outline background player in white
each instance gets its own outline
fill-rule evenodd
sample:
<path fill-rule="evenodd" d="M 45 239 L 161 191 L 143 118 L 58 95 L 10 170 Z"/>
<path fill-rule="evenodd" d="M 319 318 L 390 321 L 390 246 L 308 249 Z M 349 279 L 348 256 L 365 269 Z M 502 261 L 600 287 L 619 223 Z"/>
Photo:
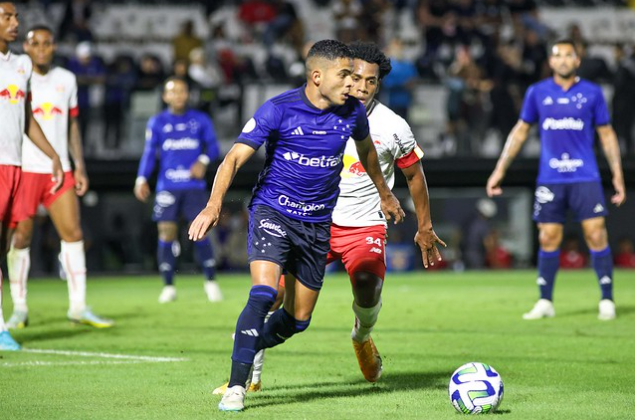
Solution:
<path fill-rule="evenodd" d="M 18 16 L 14 3 L 10 2 L 0 2 L 0 128 L 2 133 L 0 137 L 0 264 L 4 258 L 16 223 L 26 217 L 25 212 L 17 198 L 21 177 L 21 151 L 23 135 L 26 132 L 43 152 L 52 159 L 54 185 L 52 191 L 59 189 L 63 182 L 64 175 L 59 157 L 44 135 L 33 115 L 28 99 L 29 91 L 29 82 L 32 71 L 31 59 L 24 55 L 16 55 L 9 50 L 9 44 L 17 39 L 19 25 Z M 0 350 L 19 350 L 20 346 L 11 336 L 6 328 L 2 312 L 2 274 L 0 270 Z"/>
<path fill-rule="evenodd" d="M 608 110 L 600 86 L 575 76 L 581 61 L 571 40 L 561 40 L 553 44 L 549 62 L 554 76 L 530 86 L 526 94 L 519 121 L 509 135 L 495 169 L 488 180 L 486 190 L 490 197 L 502 194 L 501 184 L 506 171 L 526 140 L 532 123 L 539 123 L 541 136 L 541 153 L 534 207 L 534 220 L 538 223 L 540 247 L 538 258 L 538 283 L 540 290 L 540 298 L 531 311 L 525 314 L 523 319 L 536 319 L 555 316 L 552 296 L 556 273 L 559 267 L 559 252 L 567 210 L 571 210 L 581 223 L 585 239 L 591 253 L 593 267 L 597 275 L 602 295 L 599 305 L 599 320 L 613 320 L 616 315 L 613 299 L 613 264 L 604 217 L 607 213 L 600 176 L 593 147 L 596 130 L 612 173 L 612 182 L 615 192 L 610 200 L 618 207 L 626 200 L 625 187 L 618 141 L 610 122 Z"/>
<path fill-rule="evenodd" d="M 104 329 L 113 325 L 113 321 L 96 316 L 86 305 L 86 268 L 83 235 L 80 223 L 80 214 L 77 196 L 83 196 L 88 189 L 88 179 L 86 174 L 79 131 L 76 78 L 70 71 L 52 66 L 56 46 L 52 30 L 45 26 L 35 26 L 29 30 L 23 46 L 33 63 L 33 72 L 31 80 L 31 105 L 34 116 L 61 159 L 66 179 L 60 189 L 51 194 L 51 160 L 35 146 L 31 140 L 25 136 L 22 148 L 22 185 L 18 196 L 26 210 L 28 218 L 19 222 L 15 231 L 11 248 L 7 259 L 14 311 L 7 324 L 8 328 L 23 328 L 28 325 L 27 282 L 30 265 L 30 245 L 33 233 L 33 218 L 40 203 L 47 209 L 61 239 L 60 261 L 66 275 L 69 297 L 69 309 L 67 315 L 70 321 Z M 73 158 L 75 169 L 73 173 L 69 157 L 69 151 Z"/>
<path fill-rule="evenodd" d="M 327 257 L 327 264 L 341 259 L 350 278 L 354 297 L 353 308 L 355 319 L 351 337 L 360 368 L 366 380 L 374 383 L 381 376 L 382 362 L 370 334 L 377 321 L 382 302 L 381 297 L 386 268 L 385 257 L 385 246 L 387 223 L 380 207 L 380 199 L 376 188 L 359 161 L 354 139 L 348 139 L 344 155 L 344 167 L 341 174 L 339 198 L 333 212 L 333 221 L 331 226 L 330 251 Z M 425 268 L 442 259 L 436 244 L 446 245 L 437 236 L 433 229 L 430 215 L 427 185 L 420 159 L 423 155 L 407 122 L 387 107 L 375 99 L 380 87 L 381 81 L 391 70 L 390 61 L 376 44 L 356 42 L 349 46 L 353 55 L 353 85 L 349 94 L 364 103 L 368 117 L 371 138 L 375 146 L 382 171 L 389 187 L 393 188 L 395 164 L 399 167 L 406 178 L 417 216 L 418 227 L 414 240 L 421 251 Z M 249 390 L 259 390 L 263 355 L 262 350 L 256 357 Z M 224 392 L 226 384 L 213 391 L 217 394 Z M 279 304 L 283 286 L 281 282 L 277 304 Z M 286 279 L 292 278 L 292 274 L 286 274 Z"/>

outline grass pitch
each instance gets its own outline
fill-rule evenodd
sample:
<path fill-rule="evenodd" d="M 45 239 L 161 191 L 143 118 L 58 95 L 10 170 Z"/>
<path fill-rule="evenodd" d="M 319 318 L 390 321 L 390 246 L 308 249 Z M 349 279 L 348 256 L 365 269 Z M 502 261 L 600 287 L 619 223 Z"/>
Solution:
<path fill-rule="evenodd" d="M 520 315 L 530 309 L 537 297 L 534 271 L 463 273 L 419 273 L 404 275 L 389 274 L 384 291 L 382 312 L 373 337 L 384 359 L 384 377 L 376 384 L 366 383 L 360 373 L 349 338 L 352 325 L 351 294 L 347 278 L 339 274 L 328 277 L 308 331 L 267 352 L 262 393 L 248 394 L 245 413 L 219 413 L 216 407 L 220 398 L 210 392 L 228 378 L 232 345 L 231 337 L 237 316 L 244 306 L 250 285 L 247 275 L 220 276 L 225 301 L 216 305 L 206 301 L 200 277 L 178 276 L 178 302 L 161 306 L 157 301 L 161 286 L 158 278 L 90 278 L 88 297 L 96 313 L 116 319 L 117 325 L 108 331 L 72 326 L 65 319 L 67 300 L 66 284 L 55 280 L 29 282 L 30 327 L 12 333 L 27 352 L 0 352 L 0 419 L 195 419 L 202 418 L 292 419 L 459 419 L 447 396 L 448 379 L 456 367 L 473 360 L 493 365 L 503 377 L 506 393 L 496 419 L 626 419 L 635 417 L 635 271 L 616 271 L 617 320 L 610 322 L 597 321 L 598 287 L 592 270 L 560 272 L 555 291 L 557 317 L 551 320 L 523 321 Z M 9 291 L 5 285 L 4 314 L 8 319 L 11 309 Z"/>

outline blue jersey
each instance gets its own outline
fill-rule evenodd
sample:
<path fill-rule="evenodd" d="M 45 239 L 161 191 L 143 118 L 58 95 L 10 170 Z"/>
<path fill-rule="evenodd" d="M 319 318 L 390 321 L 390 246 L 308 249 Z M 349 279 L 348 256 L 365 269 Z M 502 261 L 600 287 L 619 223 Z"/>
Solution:
<path fill-rule="evenodd" d="M 219 157 L 219 147 L 210 118 L 202 112 L 194 110 L 188 110 L 182 115 L 173 114 L 166 110 L 151 118 L 147 123 L 145 148 L 140 163 L 138 171 L 138 177 L 149 178 L 153 172 L 157 157 L 160 161 L 156 191 L 169 190 L 200 189 L 206 189 L 206 181 L 192 178 L 190 172 L 191 166 L 196 162 L 200 155 L 206 155 L 212 161 Z"/>
<path fill-rule="evenodd" d="M 610 124 L 610 118 L 601 87 L 586 80 L 577 79 L 575 84 L 566 92 L 550 78 L 530 86 L 526 94 L 520 118 L 527 123 L 538 123 L 540 128 L 541 146 L 541 153 L 538 180 L 538 184 L 552 184 L 597 181 L 600 177 L 593 147 L 596 127 Z"/>
<path fill-rule="evenodd" d="M 265 143 L 266 159 L 253 193 L 251 207 L 260 204 L 271 207 L 293 219 L 309 222 L 329 221 L 339 193 L 340 172 L 343 166 L 343 153 L 349 136 L 360 141 L 369 136 L 368 122 L 364 107 L 357 99 L 349 97 L 344 105 L 321 110 L 312 105 L 306 96 L 304 86 L 286 92 L 265 102 L 247 123 L 237 141 L 257 149 Z"/>

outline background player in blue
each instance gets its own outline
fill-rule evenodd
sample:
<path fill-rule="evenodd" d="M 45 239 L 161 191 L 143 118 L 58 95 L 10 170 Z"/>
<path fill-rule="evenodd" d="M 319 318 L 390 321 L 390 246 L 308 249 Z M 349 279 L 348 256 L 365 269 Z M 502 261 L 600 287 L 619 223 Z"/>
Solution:
<path fill-rule="evenodd" d="M 237 170 L 265 143 L 266 162 L 255 187 L 250 205 L 250 226 L 248 246 L 252 286 L 247 304 L 237 322 L 229 385 L 218 408 L 225 411 L 241 411 L 244 407 L 245 387 L 256 351 L 277 345 L 307 328 L 322 285 L 327 254 L 329 249 L 331 214 L 338 196 L 343 153 L 348 137 L 355 139 L 360 160 L 380 193 L 382 209 L 388 220 L 402 221 L 404 213 L 383 178 L 375 149 L 369 136 L 368 122 L 364 106 L 349 95 L 352 84 L 352 52 L 339 41 L 326 40 L 317 42 L 307 54 L 307 84 L 282 94 L 266 102 L 246 124 L 239 138 L 219 167 L 208 203 L 190 227 L 190 239 L 197 240 L 218 222 L 222 201 Z M 276 299 L 278 283 L 284 267 L 298 280 L 287 283 L 284 307 L 274 312 L 265 325 L 263 320 Z"/>
<path fill-rule="evenodd" d="M 173 281 L 176 259 L 181 251 L 177 241 L 178 223 L 180 215 L 191 222 L 201 207 L 205 206 L 207 195 L 205 176 L 208 164 L 219 157 L 219 148 L 211 120 L 204 113 L 187 108 L 189 93 L 187 84 L 183 79 L 171 78 L 165 81 L 163 99 L 169 108 L 150 119 L 147 126 L 145 149 L 141 159 L 134 191 L 135 195 L 140 201 L 145 202 L 151 194 L 147 181 L 153 171 L 158 156 L 159 170 L 153 214 L 153 220 L 157 222 L 159 235 L 158 252 L 158 263 L 165 285 L 159 298 L 160 304 L 176 300 L 176 291 Z M 209 300 L 214 302 L 222 300 L 221 291 L 215 279 L 215 263 L 211 243 L 208 238 L 201 236 L 195 243 L 195 255 L 206 277 L 204 288 Z"/>
<path fill-rule="evenodd" d="M 600 177 L 593 148 L 596 130 L 612 173 L 612 182 L 615 192 L 610 201 L 618 207 L 626 200 L 624 180 L 618 141 L 611 125 L 607 108 L 601 88 L 595 84 L 577 77 L 575 72 L 581 63 L 571 40 L 562 40 L 553 45 L 550 58 L 550 66 L 554 73 L 553 77 L 530 86 L 526 94 L 519 121 L 510 134 L 496 166 L 487 183 L 487 194 L 491 197 L 503 193 L 500 186 L 507 169 L 527 138 L 532 123 L 539 123 L 541 138 L 541 153 L 534 207 L 534 217 L 539 229 L 538 283 L 540 290 L 540 299 L 529 313 L 524 314 L 523 319 L 536 319 L 555 316 L 552 295 L 555 278 L 559 265 L 559 249 L 563 234 L 563 225 L 566 220 L 567 210 L 571 210 L 581 223 L 586 241 L 591 253 L 592 263 L 597 275 L 602 295 L 599 305 L 599 320 L 610 320 L 615 318 L 615 305 L 613 301 L 613 265 L 604 218 L 607 213 Z"/>

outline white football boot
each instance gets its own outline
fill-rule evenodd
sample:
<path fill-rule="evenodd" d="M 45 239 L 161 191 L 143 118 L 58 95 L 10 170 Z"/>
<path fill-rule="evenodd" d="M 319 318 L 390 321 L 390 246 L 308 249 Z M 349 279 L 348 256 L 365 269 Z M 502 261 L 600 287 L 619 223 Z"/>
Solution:
<path fill-rule="evenodd" d="M 204 289 L 210 302 L 219 302 L 223 300 L 221 289 L 216 281 L 206 281 L 204 285 Z"/>
<path fill-rule="evenodd" d="M 612 320 L 616 318 L 616 309 L 615 305 L 613 301 L 608 299 L 604 299 L 599 302 L 599 310 L 598 319 L 603 321 Z"/>
<path fill-rule="evenodd" d="M 232 387 L 227 389 L 223 397 L 218 406 L 219 410 L 224 411 L 242 411 L 244 408 L 244 400 L 246 391 L 245 388 L 239 385 L 236 385 Z"/>
<path fill-rule="evenodd" d="M 167 285 L 163 287 L 163 288 L 158 300 L 159 303 L 167 303 L 175 301 L 177 297 L 176 289 L 175 286 L 171 285 Z"/>
<path fill-rule="evenodd" d="M 523 319 L 528 320 L 533 320 L 545 318 L 553 318 L 555 315 L 555 310 L 552 301 L 545 299 L 539 299 L 532 309 L 527 313 L 523 314 Z"/>

